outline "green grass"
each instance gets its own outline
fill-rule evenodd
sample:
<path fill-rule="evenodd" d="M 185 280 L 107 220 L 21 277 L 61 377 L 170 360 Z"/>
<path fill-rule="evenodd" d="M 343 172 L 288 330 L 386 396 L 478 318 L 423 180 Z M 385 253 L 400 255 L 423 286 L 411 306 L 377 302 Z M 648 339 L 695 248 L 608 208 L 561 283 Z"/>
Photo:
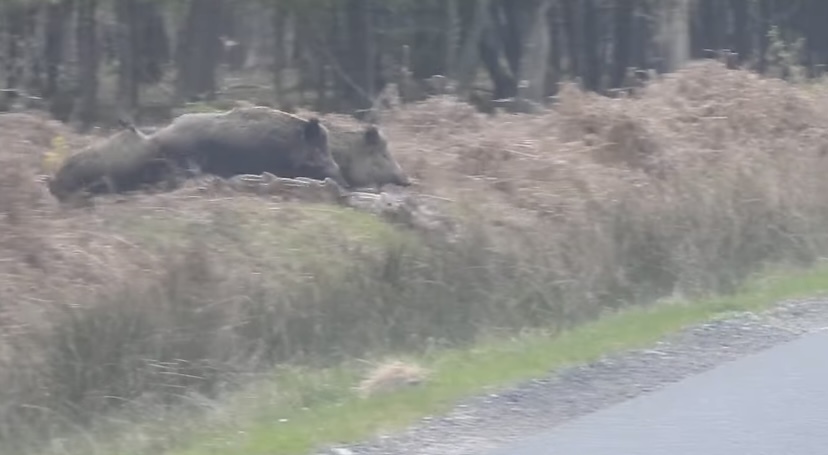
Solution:
<path fill-rule="evenodd" d="M 353 259 L 347 250 L 357 248 L 363 251 L 381 251 L 391 245 L 416 242 L 416 237 L 402 231 L 370 214 L 351 209 L 321 204 L 282 203 L 277 209 L 265 210 L 258 200 L 252 198 L 238 198 L 234 207 L 209 207 L 201 211 L 194 211 L 188 216 L 147 216 L 143 213 L 128 210 L 118 211 L 107 220 L 111 226 L 111 230 L 151 251 L 166 251 L 177 245 L 185 245 L 197 238 L 201 243 L 222 246 L 225 259 L 240 256 L 250 260 L 254 258 L 267 266 L 262 268 L 275 269 L 278 262 L 289 261 L 295 267 L 323 266 L 323 270 L 338 272 L 347 268 Z"/>
<path fill-rule="evenodd" d="M 416 360 L 433 372 L 429 381 L 422 386 L 366 399 L 358 398 L 352 388 L 358 382 L 360 369 L 352 365 L 330 370 L 283 371 L 247 390 L 244 399 L 229 405 L 234 423 L 206 427 L 186 437 L 186 441 L 168 455 L 199 455 L 238 454 L 247 455 L 304 454 L 321 446 L 359 441 L 378 433 L 401 429 L 422 417 L 447 411 L 460 399 L 497 387 L 548 374 L 553 369 L 594 360 L 606 353 L 650 345 L 666 335 L 689 325 L 727 316 L 730 312 L 763 310 L 784 299 L 811 296 L 828 291 L 828 265 L 804 271 L 789 271 L 764 274 L 749 281 L 738 294 L 695 301 L 671 301 L 647 307 L 630 308 L 554 336 L 536 332 L 508 339 L 493 338 L 482 341 L 471 349 L 436 350 Z"/>

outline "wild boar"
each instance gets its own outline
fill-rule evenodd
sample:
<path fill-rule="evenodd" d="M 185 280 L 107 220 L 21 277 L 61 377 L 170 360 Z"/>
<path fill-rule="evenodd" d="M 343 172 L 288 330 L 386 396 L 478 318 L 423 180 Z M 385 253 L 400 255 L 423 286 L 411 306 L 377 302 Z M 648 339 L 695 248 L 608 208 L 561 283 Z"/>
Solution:
<path fill-rule="evenodd" d="M 48 187 L 51 194 L 61 202 L 66 202 L 69 198 L 79 195 L 89 196 L 98 194 L 123 193 L 143 189 L 165 182 L 167 189 L 176 188 L 179 183 L 177 179 L 178 173 L 174 164 L 162 157 L 159 150 L 152 141 L 135 128 L 131 127 L 93 144 L 77 153 L 66 158 L 53 177 L 48 180 Z"/>
<path fill-rule="evenodd" d="M 392 184 L 403 186 L 411 186 L 411 181 L 398 163 L 390 153 L 387 140 L 377 126 L 371 125 L 367 126 L 362 129 L 356 129 L 340 126 L 328 125 L 329 135 L 329 148 L 342 173 L 344 179 L 348 187 L 353 188 L 373 187 L 379 191 L 383 185 Z"/>
<path fill-rule="evenodd" d="M 223 113 L 194 113 L 181 115 L 168 125 L 152 134 L 149 139 L 159 147 L 163 156 L 180 166 L 184 163 L 194 163 L 204 173 L 226 178 L 242 174 L 260 174 L 267 172 L 277 176 L 289 178 L 304 177 L 320 180 L 331 178 L 339 183 L 343 182 L 341 173 L 328 148 L 328 131 L 315 116 L 307 120 L 291 114 L 265 107 L 239 107 Z"/>

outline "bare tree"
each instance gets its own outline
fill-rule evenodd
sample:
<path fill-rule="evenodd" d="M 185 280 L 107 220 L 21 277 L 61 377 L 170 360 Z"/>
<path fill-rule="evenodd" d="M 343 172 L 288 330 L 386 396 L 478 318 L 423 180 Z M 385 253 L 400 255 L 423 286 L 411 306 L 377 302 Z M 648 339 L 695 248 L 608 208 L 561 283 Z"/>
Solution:
<path fill-rule="evenodd" d="M 457 80 L 457 93 L 460 97 L 467 95 L 474 80 L 478 69 L 480 55 L 478 50 L 482 38 L 486 29 L 489 25 L 489 18 L 490 0 L 476 0 L 471 22 L 459 52 L 457 64 L 453 68 L 453 72 L 449 73 L 450 77 Z"/>
<path fill-rule="evenodd" d="M 548 16 L 548 12 L 553 4 L 553 0 L 542 0 L 534 14 L 533 22 L 525 44 L 520 72 L 520 80 L 518 84 L 518 95 L 522 100 L 541 103 L 545 95 L 546 83 L 546 73 L 548 69 L 549 49 L 551 43 Z"/>
<path fill-rule="evenodd" d="M 216 92 L 216 71 L 219 60 L 221 40 L 222 9 L 225 3 L 221 0 L 191 0 L 184 24 L 180 32 L 176 56 L 176 94 L 178 99 L 187 101 L 195 99 L 214 99 Z"/>
<path fill-rule="evenodd" d="M 460 21 L 457 0 L 444 0 L 445 22 L 445 33 L 444 66 L 445 68 L 444 73 L 447 75 L 454 75 L 457 56 L 460 38 Z"/>
<path fill-rule="evenodd" d="M 343 85 L 346 89 L 345 95 L 357 109 L 365 109 L 370 108 L 376 90 L 375 81 L 376 42 L 374 34 L 373 7 L 373 0 L 348 0 L 345 13 L 349 35 L 351 54 L 345 62 L 347 76 L 353 83 Z"/>
<path fill-rule="evenodd" d="M 76 31 L 77 39 L 78 63 L 79 70 L 78 75 L 79 99 L 77 117 L 82 130 L 89 129 L 97 118 L 99 80 L 98 76 L 99 62 L 99 48 L 97 38 L 97 25 L 96 16 L 98 4 L 96 0 L 77 0 L 77 12 Z"/>
<path fill-rule="evenodd" d="M 116 37 L 118 57 L 118 103 L 121 109 L 126 113 L 132 114 L 138 103 L 138 81 L 136 77 L 136 51 L 135 47 L 136 33 L 136 0 L 116 0 L 115 5 L 118 24 L 116 31 Z"/>
<path fill-rule="evenodd" d="M 661 71 L 666 72 L 676 71 L 684 65 L 690 56 L 689 0 L 662 0 L 659 10 L 658 31 L 657 41 L 661 58 Z"/>
<path fill-rule="evenodd" d="M 614 18 L 614 57 L 612 73 L 611 85 L 618 88 L 622 85 L 631 62 L 630 50 L 632 42 L 632 37 L 633 15 L 636 4 L 636 0 L 618 0 L 615 5 Z"/>
<path fill-rule="evenodd" d="M 286 39 L 288 19 L 288 10 L 282 2 L 277 2 L 272 10 L 273 42 L 273 85 L 274 99 L 281 102 L 283 97 L 284 83 L 284 71 L 287 64 L 287 58 Z"/>

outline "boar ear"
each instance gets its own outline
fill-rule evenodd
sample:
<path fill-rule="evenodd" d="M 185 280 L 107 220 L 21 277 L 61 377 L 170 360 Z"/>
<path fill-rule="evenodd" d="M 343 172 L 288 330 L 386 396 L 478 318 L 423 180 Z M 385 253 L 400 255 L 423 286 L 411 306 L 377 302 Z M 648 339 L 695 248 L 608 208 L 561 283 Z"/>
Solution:
<path fill-rule="evenodd" d="M 142 133 L 131 119 L 125 115 L 117 115 L 117 121 L 120 128 L 126 130 L 130 131 L 140 136 L 142 135 Z"/>
<path fill-rule="evenodd" d="M 366 143 L 370 145 L 377 145 L 380 141 L 380 134 L 378 129 L 375 125 L 371 125 L 365 128 L 364 134 L 364 138 Z"/>
<path fill-rule="evenodd" d="M 322 127 L 320 122 L 317 117 L 311 117 L 307 122 L 304 127 L 303 132 L 306 139 L 313 139 L 318 138 L 323 135 Z"/>

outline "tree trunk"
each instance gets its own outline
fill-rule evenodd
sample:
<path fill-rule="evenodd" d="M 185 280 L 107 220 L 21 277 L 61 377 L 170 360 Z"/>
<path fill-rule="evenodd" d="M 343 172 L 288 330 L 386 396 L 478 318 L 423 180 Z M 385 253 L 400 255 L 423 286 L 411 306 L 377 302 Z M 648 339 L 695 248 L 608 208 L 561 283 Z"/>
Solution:
<path fill-rule="evenodd" d="M 273 95 L 276 102 L 281 104 L 283 102 L 284 78 L 283 76 L 286 65 L 286 54 L 285 39 L 287 19 L 287 9 L 282 2 L 277 2 L 272 12 L 273 40 L 273 65 L 272 69 L 273 77 Z"/>
<path fill-rule="evenodd" d="M 640 70 L 652 68 L 652 57 L 653 38 L 658 28 L 654 26 L 652 17 L 656 16 L 659 6 L 655 5 L 651 2 L 645 1 L 638 4 L 637 14 L 633 16 L 632 38 L 631 55 L 632 65 Z"/>
<path fill-rule="evenodd" d="M 476 77 L 480 56 L 479 51 L 479 47 L 485 31 L 489 25 L 490 0 L 476 0 L 471 22 L 466 33 L 457 59 L 457 63 L 449 77 L 457 80 L 457 96 L 462 98 L 468 95 L 472 85 Z"/>
<path fill-rule="evenodd" d="M 97 118 L 99 81 L 98 77 L 99 61 L 96 14 L 97 8 L 97 0 L 78 0 L 77 7 L 77 43 L 79 74 L 78 91 L 79 95 L 77 117 L 82 131 L 90 128 Z"/>
<path fill-rule="evenodd" d="M 536 0 L 525 0 L 522 2 L 516 2 L 512 0 L 497 0 L 495 5 L 501 14 L 494 16 L 492 23 L 497 25 L 502 49 L 511 74 L 516 76 L 520 72 L 520 68 L 523 52 L 523 35 L 521 31 L 528 26 L 531 26 L 531 21 L 527 23 L 524 19 L 524 15 L 522 9 L 530 8 L 534 11 Z"/>
<path fill-rule="evenodd" d="M 136 0 L 117 0 L 115 5 L 117 21 L 116 38 L 118 57 L 118 104 L 123 113 L 132 116 L 138 104 L 138 82 L 136 78 L 136 51 L 135 47 L 136 23 L 139 19 L 137 15 Z"/>
<path fill-rule="evenodd" d="M 449 76 L 455 74 L 455 66 L 457 63 L 458 51 L 460 38 L 459 27 L 460 21 L 458 15 L 458 9 L 457 0 L 444 0 L 445 23 L 444 38 L 443 65 L 444 69 L 443 74 Z"/>
<path fill-rule="evenodd" d="M 579 0 L 562 0 L 562 7 L 564 31 L 567 39 L 568 63 L 569 75 L 574 78 L 582 75 L 582 43 L 581 34 L 577 32 L 582 29 L 580 28 Z"/>
<path fill-rule="evenodd" d="M 759 14 L 758 23 L 763 24 L 759 29 L 757 39 L 758 44 L 757 55 L 758 62 L 757 66 L 760 73 L 766 73 L 768 66 L 767 52 L 770 44 L 768 35 L 767 34 L 773 24 L 772 21 L 772 5 L 774 0 L 759 0 Z"/>
<path fill-rule="evenodd" d="M 749 59 L 752 51 L 750 36 L 748 30 L 749 25 L 750 3 L 743 0 L 731 0 L 731 4 L 733 12 L 733 28 L 732 50 L 738 54 L 738 63 L 744 63 Z"/>
<path fill-rule="evenodd" d="M 581 50 L 582 54 L 582 74 L 584 86 L 587 90 L 598 91 L 601 89 L 601 77 L 602 73 L 601 62 L 600 42 L 601 42 L 597 7 L 594 0 L 580 0 L 583 29 Z"/>
<path fill-rule="evenodd" d="M 135 64 L 135 76 L 138 85 L 145 84 L 155 84 L 161 81 L 163 77 L 163 66 L 170 61 L 170 42 L 161 8 L 156 0 L 134 0 L 135 16 L 129 21 L 133 26 L 132 39 L 132 45 Z"/>
<path fill-rule="evenodd" d="M 5 35 L 6 43 L 5 63 L 4 67 L 6 79 L 5 86 L 9 94 L 21 89 L 24 72 L 24 57 L 23 46 L 25 38 L 26 10 L 26 6 L 18 4 L 10 4 L 5 6 L 4 11 L 5 25 L 1 28 L 6 31 Z"/>
<path fill-rule="evenodd" d="M 180 101 L 211 100 L 215 98 L 216 90 L 216 71 L 219 59 L 221 42 L 219 37 L 221 29 L 223 0 L 191 0 L 185 25 L 181 31 L 176 58 L 176 96 Z"/>
<path fill-rule="evenodd" d="M 710 51 L 720 51 L 724 46 L 724 31 L 727 25 L 727 10 L 725 0 L 700 0 L 697 8 L 698 28 L 697 32 L 698 36 L 696 40 L 699 52 L 697 56 L 702 57 L 702 56 L 711 57 Z"/>
<path fill-rule="evenodd" d="M 632 44 L 632 36 L 633 16 L 636 5 L 636 0 L 617 0 L 614 13 L 614 20 L 615 24 L 614 31 L 615 36 L 613 45 L 614 51 L 614 57 L 611 83 L 612 87 L 617 88 L 622 87 L 627 72 L 627 68 L 631 66 L 630 52 Z"/>
<path fill-rule="evenodd" d="M 40 41 L 42 35 L 40 27 L 43 26 L 40 20 L 40 14 L 44 6 L 38 3 L 34 3 L 25 8 L 24 37 L 23 43 L 24 63 L 24 90 L 29 95 L 36 94 L 41 95 L 44 87 L 44 66 L 42 58 L 42 54 L 38 49 L 43 46 Z"/>
<path fill-rule="evenodd" d="M 518 85 L 518 97 L 524 100 L 541 103 L 545 97 L 546 85 L 546 73 L 548 69 L 549 48 L 551 43 L 548 13 L 552 5 L 552 0 L 543 0 L 535 12 L 533 23 L 527 36 L 522 55 L 520 73 L 520 81 Z"/>
<path fill-rule="evenodd" d="M 346 18 L 349 36 L 350 52 L 350 57 L 344 66 L 348 68 L 347 73 L 352 82 L 346 86 L 346 97 L 356 109 L 366 109 L 370 108 L 376 92 L 375 81 L 375 59 L 376 55 L 372 13 L 373 0 L 348 0 L 346 8 Z"/>
<path fill-rule="evenodd" d="M 659 8 L 658 37 L 657 41 L 659 46 L 660 62 L 660 72 L 673 72 L 681 68 L 689 58 L 689 0 L 663 0 Z"/>
<path fill-rule="evenodd" d="M 497 38 L 491 28 L 488 28 L 481 41 L 479 47 L 480 57 L 490 76 L 494 87 L 493 100 L 510 98 L 516 95 L 517 84 L 512 74 L 502 65 L 499 52 Z"/>

